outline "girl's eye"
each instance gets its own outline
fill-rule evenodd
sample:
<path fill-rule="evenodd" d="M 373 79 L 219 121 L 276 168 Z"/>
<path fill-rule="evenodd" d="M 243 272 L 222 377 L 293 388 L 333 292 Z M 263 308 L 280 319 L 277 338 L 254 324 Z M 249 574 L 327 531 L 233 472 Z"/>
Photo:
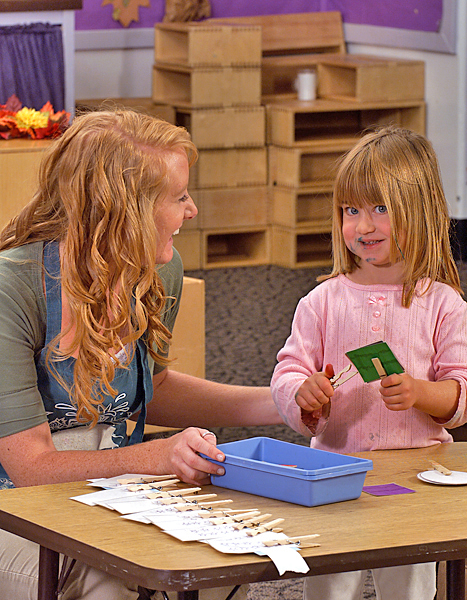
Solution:
<path fill-rule="evenodd" d="M 383 205 L 377 205 L 374 210 L 375 210 L 376 213 L 381 214 L 386 214 L 387 212 L 387 207 Z"/>
<path fill-rule="evenodd" d="M 344 213 L 350 216 L 357 215 L 359 210 L 354 207 L 348 206 L 347 207 L 343 207 L 343 209 Z"/>

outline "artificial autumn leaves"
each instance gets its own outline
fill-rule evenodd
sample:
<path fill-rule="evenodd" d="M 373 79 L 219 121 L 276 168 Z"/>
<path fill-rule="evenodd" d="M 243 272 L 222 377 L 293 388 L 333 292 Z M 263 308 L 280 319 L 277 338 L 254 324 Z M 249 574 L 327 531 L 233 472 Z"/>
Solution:
<path fill-rule="evenodd" d="M 0 106 L 0 138 L 7 139 L 18 138 L 49 139 L 58 137 L 68 125 L 70 117 L 69 113 L 63 110 L 55 113 L 52 104 L 48 102 L 38 111 L 32 108 L 23 107 L 21 101 L 14 95 L 7 100 L 6 104 Z"/>

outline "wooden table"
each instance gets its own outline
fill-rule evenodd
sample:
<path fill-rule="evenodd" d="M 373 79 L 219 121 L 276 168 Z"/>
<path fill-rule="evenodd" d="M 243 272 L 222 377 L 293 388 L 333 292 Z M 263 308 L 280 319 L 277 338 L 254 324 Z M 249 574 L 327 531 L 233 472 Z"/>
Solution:
<path fill-rule="evenodd" d="M 465 562 L 467 555 L 467 488 L 463 486 L 438 486 L 419 481 L 417 473 L 431 468 L 428 460 L 432 458 L 454 470 L 467 470 L 467 443 L 452 443 L 422 449 L 373 452 L 357 455 L 373 460 L 374 469 L 368 473 L 365 485 L 396 483 L 412 489 L 417 493 L 378 497 L 364 493 L 356 500 L 309 508 L 209 486 L 204 491 L 215 491 L 220 497 L 233 498 L 235 508 L 255 508 L 272 514 L 272 518 L 285 517 L 284 532 L 290 535 L 319 533 L 321 547 L 301 550 L 310 568 L 308 575 L 435 561 L 448 561 L 447 593 L 450 600 L 464 600 Z M 117 513 L 101 507 L 90 507 L 68 498 L 94 489 L 82 483 L 68 483 L 1 491 L 0 496 L 0 528 L 41 544 L 41 570 L 38 600 L 48 600 L 55 597 L 50 585 L 56 581 L 59 552 L 146 588 L 179 592 L 179 598 L 196 598 L 198 589 L 280 579 L 276 567 L 270 560 L 253 554 L 237 555 L 222 554 L 201 543 L 183 543 L 163 533 L 155 525 L 146 525 L 122 519 Z M 287 572 L 282 578 L 298 577 L 296 573 Z"/>

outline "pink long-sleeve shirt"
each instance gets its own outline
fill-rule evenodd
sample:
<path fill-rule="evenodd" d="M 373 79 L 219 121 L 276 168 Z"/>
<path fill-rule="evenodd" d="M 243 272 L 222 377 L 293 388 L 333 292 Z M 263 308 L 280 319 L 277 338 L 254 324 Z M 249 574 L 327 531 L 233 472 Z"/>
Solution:
<path fill-rule="evenodd" d="M 345 352 L 382 340 L 387 342 L 407 373 L 415 378 L 432 381 L 453 379 L 459 382 L 461 391 L 456 412 L 450 420 L 441 425 L 428 415 L 414 408 L 403 411 L 389 411 L 381 399 L 379 382 L 365 383 L 359 374 L 336 389 L 331 401 L 331 410 L 326 429 L 311 440 L 311 447 L 343 453 L 349 453 L 372 450 L 425 447 L 436 443 L 453 441 L 446 428 L 461 426 L 467 421 L 466 406 L 467 372 L 467 304 L 457 292 L 447 285 L 435 282 L 426 295 L 419 294 L 423 283 L 419 283 L 409 309 L 402 306 L 402 285 L 360 285 L 352 282 L 344 274 L 320 284 L 299 302 L 294 317 L 291 334 L 277 356 L 278 361 L 272 377 L 271 387 L 274 400 L 286 423 L 300 433 L 309 436 L 310 432 L 301 420 L 300 411 L 294 397 L 303 382 L 312 374 L 323 370 L 326 364 L 332 364 L 336 373 L 349 364 Z"/>

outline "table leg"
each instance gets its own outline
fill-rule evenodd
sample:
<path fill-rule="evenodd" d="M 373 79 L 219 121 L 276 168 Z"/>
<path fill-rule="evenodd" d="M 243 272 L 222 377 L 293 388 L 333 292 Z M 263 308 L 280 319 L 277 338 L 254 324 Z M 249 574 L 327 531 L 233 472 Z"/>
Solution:
<path fill-rule="evenodd" d="M 42 546 L 40 546 L 39 559 L 39 571 L 38 594 L 38 600 L 56 600 L 56 593 L 58 581 L 59 559 L 59 553 L 56 552 Z"/>
<path fill-rule="evenodd" d="M 465 600 L 465 562 L 465 559 L 446 561 L 446 596 L 447 600 Z"/>

